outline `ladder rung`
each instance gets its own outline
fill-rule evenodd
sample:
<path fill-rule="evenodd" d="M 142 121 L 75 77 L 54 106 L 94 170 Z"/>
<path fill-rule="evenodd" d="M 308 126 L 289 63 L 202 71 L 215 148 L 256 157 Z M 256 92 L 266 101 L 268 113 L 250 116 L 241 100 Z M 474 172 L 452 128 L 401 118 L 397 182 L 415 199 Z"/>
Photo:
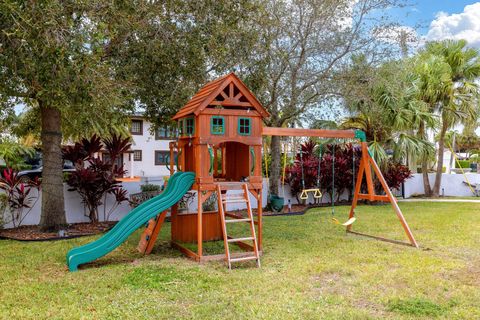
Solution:
<path fill-rule="evenodd" d="M 238 242 L 250 240 L 254 240 L 254 238 L 252 237 L 246 237 L 244 238 L 237 238 L 227 239 L 227 242 Z"/>
<path fill-rule="evenodd" d="M 247 218 L 243 219 L 229 219 L 227 220 L 226 218 L 225 222 L 228 223 L 244 222 L 249 222 L 252 220 L 250 219 Z"/>
<path fill-rule="evenodd" d="M 255 256 L 248 256 L 244 257 L 236 258 L 232 258 L 231 257 L 230 262 L 235 262 L 251 260 L 255 260 L 259 259 Z"/>
<path fill-rule="evenodd" d="M 247 200 L 245 199 L 225 199 L 221 201 L 224 203 L 236 203 L 247 202 Z"/>

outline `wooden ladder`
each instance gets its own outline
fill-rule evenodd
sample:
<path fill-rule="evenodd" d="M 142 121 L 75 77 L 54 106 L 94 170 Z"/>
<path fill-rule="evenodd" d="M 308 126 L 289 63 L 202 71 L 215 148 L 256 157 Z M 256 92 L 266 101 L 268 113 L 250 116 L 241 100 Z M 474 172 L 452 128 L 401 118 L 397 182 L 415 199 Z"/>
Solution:
<path fill-rule="evenodd" d="M 218 202 L 219 213 L 221 218 L 222 229 L 225 249 L 226 259 L 227 260 L 229 269 L 231 269 L 231 263 L 252 260 L 256 260 L 257 267 L 260 267 L 260 260 L 254 222 L 248 191 L 248 187 L 246 183 L 241 184 L 242 193 L 229 196 L 225 194 L 222 195 L 222 192 L 226 192 L 226 190 L 222 190 L 221 184 L 217 184 Z M 227 224 L 231 223 L 249 223 L 251 235 L 246 237 L 234 238 L 228 236 L 227 231 Z M 253 241 L 253 251 L 249 251 L 249 255 L 238 257 L 232 257 L 230 252 L 229 243 L 242 243 L 245 241 Z M 227 219 L 226 210 L 227 203 L 246 203 L 248 217 L 246 218 L 238 216 L 230 215 L 233 219 Z"/>

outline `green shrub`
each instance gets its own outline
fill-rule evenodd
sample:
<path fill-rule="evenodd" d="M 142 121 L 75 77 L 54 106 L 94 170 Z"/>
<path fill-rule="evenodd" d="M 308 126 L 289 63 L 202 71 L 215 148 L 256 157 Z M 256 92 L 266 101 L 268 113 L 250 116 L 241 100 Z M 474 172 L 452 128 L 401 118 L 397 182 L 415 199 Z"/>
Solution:
<path fill-rule="evenodd" d="M 468 160 L 458 160 L 457 165 L 461 168 L 470 168 L 470 161 Z"/>
<path fill-rule="evenodd" d="M 159 191 L 161 190 L 161 186 L 153 184 L 147 184 L 149 183 L 140 186 L 142 192 L 152 192 Z"/>

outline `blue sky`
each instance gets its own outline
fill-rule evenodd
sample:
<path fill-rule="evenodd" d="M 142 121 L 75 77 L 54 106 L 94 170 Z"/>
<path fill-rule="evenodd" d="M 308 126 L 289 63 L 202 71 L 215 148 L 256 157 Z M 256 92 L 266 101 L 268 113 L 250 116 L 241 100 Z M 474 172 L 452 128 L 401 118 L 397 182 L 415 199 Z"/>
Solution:
<path fill-rule="evenodd" d="M 472 46 L 480 48 L 480 1 L 448 0 L 411 0 L 412 5 L 401 9 L 392 9 L 389 13 L 402 25 L 415 28 L 418 36 L 426 40 L 442 40 L 448 38 L 458 39 L 462 38 L 466 38 Z"/>

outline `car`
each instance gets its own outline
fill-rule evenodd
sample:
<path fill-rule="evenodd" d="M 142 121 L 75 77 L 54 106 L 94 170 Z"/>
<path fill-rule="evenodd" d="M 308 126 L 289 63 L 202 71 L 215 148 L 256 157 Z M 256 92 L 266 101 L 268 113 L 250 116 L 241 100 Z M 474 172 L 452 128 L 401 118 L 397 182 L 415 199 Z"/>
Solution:
<path fill-rule="evenodd" d="M 42 177 L 43 165 L 40 165 L 36 167 L 29 170 L 23 170 L 18 173 L 18 178 L 22 180 L 22 181 L 35 180 L 35 178 L 39 178 L 40 179 Z M 70 162 L 68 161 L 64 163 L 63 168 L 63 172 L 66 173 L 72 172 L 76 171 L 74 165 Z"/>

